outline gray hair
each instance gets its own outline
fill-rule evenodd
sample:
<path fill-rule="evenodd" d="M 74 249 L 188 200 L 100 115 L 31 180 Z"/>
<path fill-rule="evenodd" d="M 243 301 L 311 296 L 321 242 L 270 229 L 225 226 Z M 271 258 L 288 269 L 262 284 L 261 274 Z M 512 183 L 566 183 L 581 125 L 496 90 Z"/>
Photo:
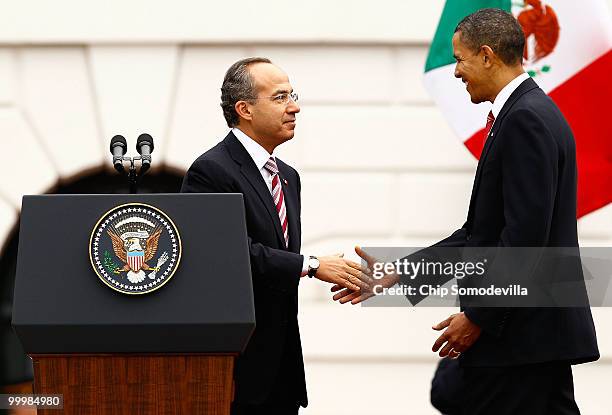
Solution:
<path fill-rule="evenodd" d="M 221 89 L 221 106 L 225 120 L 230 128 L 237 126 L 239 122 L 239 116 L 235 109 L 235 104 L 239 101 L 251 101 L 256 97 L 257 93 L 255 85 L 248 68 L 251 65 L 257 63 L 272 63 L 269 59 L 261 57 L 252 57 L 240 60 L 234 63 L 226 72 Z"/>
<path fill-rule="evenodd" d="M 460 40 L 465 43 L 467 47 L 473 51 L 477 51 L 482 45 L 488 45 L 495 53 L 507 65 L 513 65 L 522 62 L 525 40 L 524 33 L 518 21 L 509 13 L 503 10 L 494 8 L 486 8 L 477 11 L 465 17 L 455 28 L 455 33 L 460 32 Z"/>

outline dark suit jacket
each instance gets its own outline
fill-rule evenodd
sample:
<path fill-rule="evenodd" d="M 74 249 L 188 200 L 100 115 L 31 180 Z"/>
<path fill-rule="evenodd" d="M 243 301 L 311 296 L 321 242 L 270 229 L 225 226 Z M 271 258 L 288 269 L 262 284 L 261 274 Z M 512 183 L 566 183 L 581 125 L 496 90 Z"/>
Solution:
<path fill-rule="evenodd" d="M 306 406 L 307 402 L 303 361 L 297 316 L 298 310 L 298 287 L 304 258 L 299 254 L 301 242 L 300 203 L 300 179 L 297 171 L 280 160 L 276 158 L 285 199 L 288 221 L 289 245 L 286 249 L 280 222 L 271 194 L 252 158 L 231 131 L 224 140 L 195 160 L 184 178 L 181 192 L 216 193 L 242 193 L 244 199 L 256 314 L 256 328 L 243 355 L 238 358 L 235 374 L 235 401 L 244 404 L 256 405 L 268 400 L 284 400 Z M 274 390 L 276 385 L 282 385 L 282 391 Z M 274 396 L 280 393 L 284 396 Z"/>
<path fill-rule="evenodd" d="M 436 245 L 476 247 L 482 246 L 519 247 L 577 247 L 576 195 L 577 175 L 575 144 L 571 129 L 556 105 L 537 85 L 531 78 L 519 85 L 506 102 L 494 123 L 480 158 L 475 176 L 467 220 L 463 227 Z M 462 364 L 469 366 L 509 366 L 554 361 L 577 363 L 597 360 L 599 356 L 594 325 L 589 308 L 466 308 L 462 309 L 468 318 L 483 329 L 481 336 L 469 350 L 462 354 Z"/>

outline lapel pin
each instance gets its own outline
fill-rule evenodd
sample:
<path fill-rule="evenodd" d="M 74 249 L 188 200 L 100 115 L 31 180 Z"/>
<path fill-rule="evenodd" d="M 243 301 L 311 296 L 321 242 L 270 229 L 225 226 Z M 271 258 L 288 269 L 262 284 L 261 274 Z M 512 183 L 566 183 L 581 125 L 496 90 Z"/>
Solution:
<path fill-rule="evenodd" d="M 284 184 L 287 185 L 288 185 L 288 181 L 285 179 L 283 179 Z"/>

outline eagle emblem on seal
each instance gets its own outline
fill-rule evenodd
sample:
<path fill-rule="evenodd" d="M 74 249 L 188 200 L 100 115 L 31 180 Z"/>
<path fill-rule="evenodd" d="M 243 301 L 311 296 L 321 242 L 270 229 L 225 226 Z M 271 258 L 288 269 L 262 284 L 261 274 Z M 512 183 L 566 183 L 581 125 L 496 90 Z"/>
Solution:
<path fill-rule="evenodd" d="M 108 228 L 107 232 L 112 241 L 113 250 L 117 258 L 125 264 L 122 268 L 115 269 L 113 272 L 117 274 L 123 272 L 127 272 L 128 279 L 132 282 L 139 282 L 145 279 L 144 271 L 152 270 L 157 271 L 159 267 L 151 268 L 146 261 L 151 261 L 156 254 L 160 235 L 162 230 L 158 227 L 150 236 L 147 231 L 141 230 L 128 232 L 122 235 L 118 235 L 114 230 Z M 168 253 L 165 253 L 166 258 Z"/>

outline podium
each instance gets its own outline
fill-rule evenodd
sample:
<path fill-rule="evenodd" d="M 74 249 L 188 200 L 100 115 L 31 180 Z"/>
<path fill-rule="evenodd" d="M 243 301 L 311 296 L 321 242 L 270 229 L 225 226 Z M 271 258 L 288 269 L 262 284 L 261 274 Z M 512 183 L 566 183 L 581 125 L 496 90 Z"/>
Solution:
<path fill-rule="evenodd" d="M 64 414 L 229 414 L 233 391 L 233 371 L 235 358 L 245 347 L 255 327 L 255 316 L 243 201 L 241 194 L 156 194 L 152 195 L 58 195 L 26 196 L 23 200 L 12 325 L 34 364 L 34 394 L 63 394 Z M 57 410 L 39 409 L 38 414 L 58 414 Z"/>

